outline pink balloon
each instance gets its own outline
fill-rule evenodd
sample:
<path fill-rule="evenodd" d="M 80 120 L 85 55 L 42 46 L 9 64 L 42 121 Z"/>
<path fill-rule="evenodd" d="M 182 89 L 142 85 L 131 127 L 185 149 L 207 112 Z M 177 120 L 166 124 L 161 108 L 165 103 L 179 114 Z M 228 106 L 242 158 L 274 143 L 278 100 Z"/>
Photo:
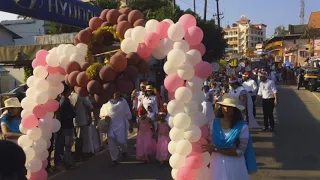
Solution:
<path fill-rule="evenodd" d="M 169 100 L 174 100 L 175 99 L 174 94 L 176 93 L 172 92 L 168 92 L 168 96 Z"/>
<path fill-rule="evenodd" d="M 47 50 L 42 50 L 44 49 L 40 50 L 36 53 L 36 58 L 39 59 L 45 59 L 46 57 L 49 53 Z"/>
<path fill-rule="evenodd" d="M 47 72 L 51 74 L 58 73 L 59 72 L 59 68 L 57 67 L 52 67 L 48 65 L 44 66 L 46 67 Z"/>
<path fill-rule="evenodd" d="M 204 138 L 200 138 L 197 142 L 193 142 L 191 143 L 192 145 L 192 152 L 202 153 L 204 151 L 201 146 L 206 144 L 208 143 L 206 139 Z"/>
<path fill-rule="evenodd" d="M 150 33 L 148 33 L 145 37 L 145 41 L 144 39 L 145 44 L 148 48 L 152 49 L 156 48 L 159 44 L 160 40 L 160 36 L 156 33 L 152 32 Z"/>
<path fill-rule="evenodd" d="M 193 152 L 189 154 L 186 159 L 185 166 L 183 166 L 189 168 L 194 169 L 200 169 L 202 167 L 203 163 L 203 158 L 201 154 L 196 152 Z"/>
<path fill-rule="evenodd" d="M 49 99 L 44 105 L 44 107 L 47 111 L 48 112 L 54 112 L 58 110 L 59 106 L 59 105 L 58 101 L 57 101 L 53 99 Z"/>
<path fill-rule="evenodd" d="M 209 127 L 206 125 L 205 125 L 200 128 L 202 133 L 202 137 L 206 137 L 205 138 L 209 136 Z"/>
<path fill-rule="evenodd" d="M 42 160 L 42 169 L 45 169 L 48 165 L 48 160 L 44 160 L 43 162 Z"/>
<path fill-rule="evenodd" d="M 187 30 L 187 29 L 191 27 L 196 26 L 197 23 L 195 17 L 190 14 L 186 14 L 180 17 L 178 22 L 182 25 L 185 30 L 186 32 Z"/>
<path fill-rule="evenodd" d="M 189 28 L 188 29 L 185 33 L 184 40 L 185 38 L 185 40 L 190 46 L 200 44 L 204 36 L 203 32 L 199 27 L 195 26 Z"/>
<path fill-rule="evenodd" d="M 177 179 L 178 180 L 194 180 L 196 175 L 196 171 L 193 169 L 185 167 L 181 168 L 178 170 Z"/>
<path fill-rule="evenodd" d="M 202 57 L 205 53 L 206 51 L 206 48 L 204 44 L 203 43 L 199 43 L 199 44 L 191 46 L 190 49 L 195 49 L 197 50 L 201 53 Z"/>
<path fill-rule="evenodd" d="M 38 59 L 34 59 L 32 62 L 32 67 L 34 68 L 38 66 L 46 66 L 46 64 L 47 66 L 46 61 L 42 61 Z"/>
<path fill-rule="evenodd" d="M 151 55 L 147 57 L 143 57 L 141 58 L 147 62 L 149 62 L 151 59 Z"/>
<path fill-rule="evenodd" d="M 48 175 L 45 169 L 41 169 L 40 171 L 33 173 L 32 172 L 29 180 L 47 180 Z"/>
<path fill-rule="evenodd" d="M 152 51 L 153 50 L 149 48 L 144 44 L 146 43 L 140 43 L 138 47 L 137 52 L 141 58 L 146 58 L 151 56 Z"/>
<path fill-rule="evenodd" d="M 205 79 L 209 77 L 212 73 L 212 65 L 209 63 L 205 61 L 201 61 L 201 62 L 197 64 L 194 66 L 195 72 L 195 76 L 199 77 L 200 78 Z"/>
<path fill-rule="evenodd" d="M 65 70 L 65 69 L 60 66 L 58 66 L 59 72 L 61 75 L 66 75 L 67 74 Z"/>
<path fill-rule="evenodd" d="M 21 122 L 22 126 L 26 129 L 31 129 L 37 126 L 38 124 L 38 120 L 36 116 L 32 114 L 30 115 L 29 115 L 23 118 Z"/>
<path fill-rule="evenodd" d="M 168 22 L 164 21 L 160 22 L 159 22 L 156 29 L 156 33 L 160 36 L 161 39 L 167 38 L 168 36 L 167 32 L 170 26 L 170 24 Z"/>
<path fill-rule="evenodd" d="M 45 105 L 38 105 L 36 106 L 35 106 L 33 110 L 33 114 L 38 118 L 41 118 L 46 115 L 47 112 L 45 107 L 43 106 Z"/>
<path fill-rule="evenodd" d="M 184 80 L 180 78 L 178 74 L 171 74 L 167 76 L 164 81 L 164 85 L 166 89 L 170 92 L 175 92 L 178 88 L 183 86 L 184 84 Z"/>

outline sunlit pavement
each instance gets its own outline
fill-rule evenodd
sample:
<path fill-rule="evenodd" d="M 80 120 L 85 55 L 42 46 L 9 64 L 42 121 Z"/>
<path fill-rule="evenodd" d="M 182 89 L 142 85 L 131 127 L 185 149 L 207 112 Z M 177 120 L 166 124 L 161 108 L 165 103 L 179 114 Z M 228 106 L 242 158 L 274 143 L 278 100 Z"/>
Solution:
<path fill-rule="evenodd" d="M 320 93 L 312 93 L 303 89 L 298 91 L 295 87 L 284 86 L 279 89 L 279 103 L 275 110 L 276 123 L 275 132 L 261 132 L 262 129 L 252 130 L 252 134 L 259 168 L 258 172 L 250 176 L 252 180 L 320 180 Z M 135 160 L 135 152 L 133 147 L 134 138 L 130 142 L 129 158 L 114 168 L 110 167 L 111 162 L 108 151 L 101 152 L 87 161 L 80 164 L 77 169 L 62 172 L 49 178 L 49 180 L 148 180 L 171 180 L 170 170 L 170 166 L 161 166 L 156 160 L 150 164 L 143 164 Z M 258 123 L 263 126 L 262 113 L 261 108 L 258 107 L 257 115 Z"/>

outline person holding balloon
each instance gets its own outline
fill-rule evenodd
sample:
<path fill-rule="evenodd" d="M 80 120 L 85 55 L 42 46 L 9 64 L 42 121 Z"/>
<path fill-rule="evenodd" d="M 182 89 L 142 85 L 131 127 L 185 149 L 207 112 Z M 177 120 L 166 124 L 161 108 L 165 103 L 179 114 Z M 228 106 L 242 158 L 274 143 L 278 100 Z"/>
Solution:
<path fill-rule="evenodd" d="M 239 104 L 239 99 L 229 94 L 225 94 L 222 101 L 217 103 L 219 106 L 217 110 L 216 118 L 214 119 L 212 129 L 212 141 L 208 144 L 202 146 L 203 150 L 212 153 L 212 158 L 210 166 L 212 176 L 211 180 L 222 180 L 220 179 L 229 180 L 249 180 L 249 174 L 257 171 L 257 165 L 254 151 L 250 134 L 249 133 L 249 129 L 243 119 L 241 111 L 245 108 L 244 106 Z"/>
<path fill-rule="evenodd" d="M 1 122 L 1 130 L 5 139 L 13 142 L 17 142 L 17 140 L 20 136 L 24 135 L 20 132 L 19 127 L 21 123 L 21 109 L 22 111 L 21 105 L 18 99 L 19 98 L 13 97 L 4 101 L 4 105 L 6 106 L 1 109 L 7 111 L 5 112 L 0 120 Z"/>

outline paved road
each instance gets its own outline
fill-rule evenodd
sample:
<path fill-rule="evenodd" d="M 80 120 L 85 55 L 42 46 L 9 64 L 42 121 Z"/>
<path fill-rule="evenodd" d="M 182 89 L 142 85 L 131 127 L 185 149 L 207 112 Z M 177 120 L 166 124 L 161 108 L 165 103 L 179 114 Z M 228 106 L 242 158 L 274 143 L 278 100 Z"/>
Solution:
<path fill-rule="evenodd" d="M 279 91 L 280 97 L 280 102 L 276 109 L 276 130 L 274 133 L 266 132 L 260 132 L 260 130 L 253 130 L 252 134 L 259 167 L 259 171 L 250 178 L 254 180 L 320 180 L 320 105 L 320 100 L 313 94 L 304 90 L 297 91 L 294 87 L 281 87 Z M 168 166 L 161 166 L 156 162 L 146 165 L 135 161 L 134 153 L 134 149 L 131 148 L 129 157 L 127 161 L 114 168 L 110 167 L 110 159 L 107 151 L 100 153 L 88 161 L 82 164 L 77 169 L 61 173 L 48 179 L 50 180 L 86 180 L 90 179 L 99 180 L 171 180 L 170 169 Z M 258 110 L 258 121 L 262 126 L 262 116 L 261 107 Z M 132 145 L 133 140 L 129 141 Z"/>

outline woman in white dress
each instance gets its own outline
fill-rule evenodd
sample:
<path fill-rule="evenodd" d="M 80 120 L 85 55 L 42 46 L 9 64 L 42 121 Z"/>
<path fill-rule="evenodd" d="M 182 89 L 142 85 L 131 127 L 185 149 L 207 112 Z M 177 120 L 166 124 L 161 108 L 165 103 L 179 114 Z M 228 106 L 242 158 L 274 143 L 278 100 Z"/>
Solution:
<path fill-rule="evenodd" d="M 211 134 L 212 134 L 212 142 L 206 145 L 203 145 L 203 149 L 211 153 L 212 153 L 212 159 L 210 164 L 211 176 L 210 180 L 249 180 L 249 174 L 257 171 L 257 165 L 255 160 L 255 156 L 250 136 L 248 127 L 243 120 L 242 116 L 241 111 L 244 110 L 244 106 L 240 105 L 238 98 L 235 97 L 229 94 L 225 94 L 223 97 L 223 101 L 217 103 L 221 106 L 218 107 L 216 117 L 213 123 Z"/>
<path fill-rule="evenodd" d="M 129 123 L 128 125 L 128 120 L 132 118 L 132 114 L 131 113 L 130 108 L 125 99 L 121 98 L 121 94 L 119 93 L 115 93 L 112 99 L 107 103 L 103 105 L 100 111 L 100 118 L 102 119 L 106 119 L 106 118 L 110 120 L 110 126 L 108 131 L 107 134 L 109 149 L 112 161 L 112 166 L 116 166 L 118 163 L 118 159 L 119 149 L 121 152 L 124 160 L 127 156 L 127 152 L 126 154 L 127 147 L 128 129 Z"/>
<path fill-rule="evenodd" d="M 209 85 L 208 87 L 207 85 L 203 87 L 203 89 L 205 96 L 205 100 L 202 102 L 203 112 L 206 116 L 208 120 L 208 122 L 212 122 L 212 121 L 215 117 L 213 109 L 213 96 L 209 91 Z"/>
<path fill-rule="evenodd" d="M 139 108 L 142 106 L 145 108 L 148 114 L 147 115 L 154 123 L 156 126 L 156 115 L 159 111 L 158 103 L 156 95 L 154 93 L 154 89 L 151 85 L 147 85 L 146 89 L 146 93 L 142 100 L 142 103 L 140 103 Z"/>

